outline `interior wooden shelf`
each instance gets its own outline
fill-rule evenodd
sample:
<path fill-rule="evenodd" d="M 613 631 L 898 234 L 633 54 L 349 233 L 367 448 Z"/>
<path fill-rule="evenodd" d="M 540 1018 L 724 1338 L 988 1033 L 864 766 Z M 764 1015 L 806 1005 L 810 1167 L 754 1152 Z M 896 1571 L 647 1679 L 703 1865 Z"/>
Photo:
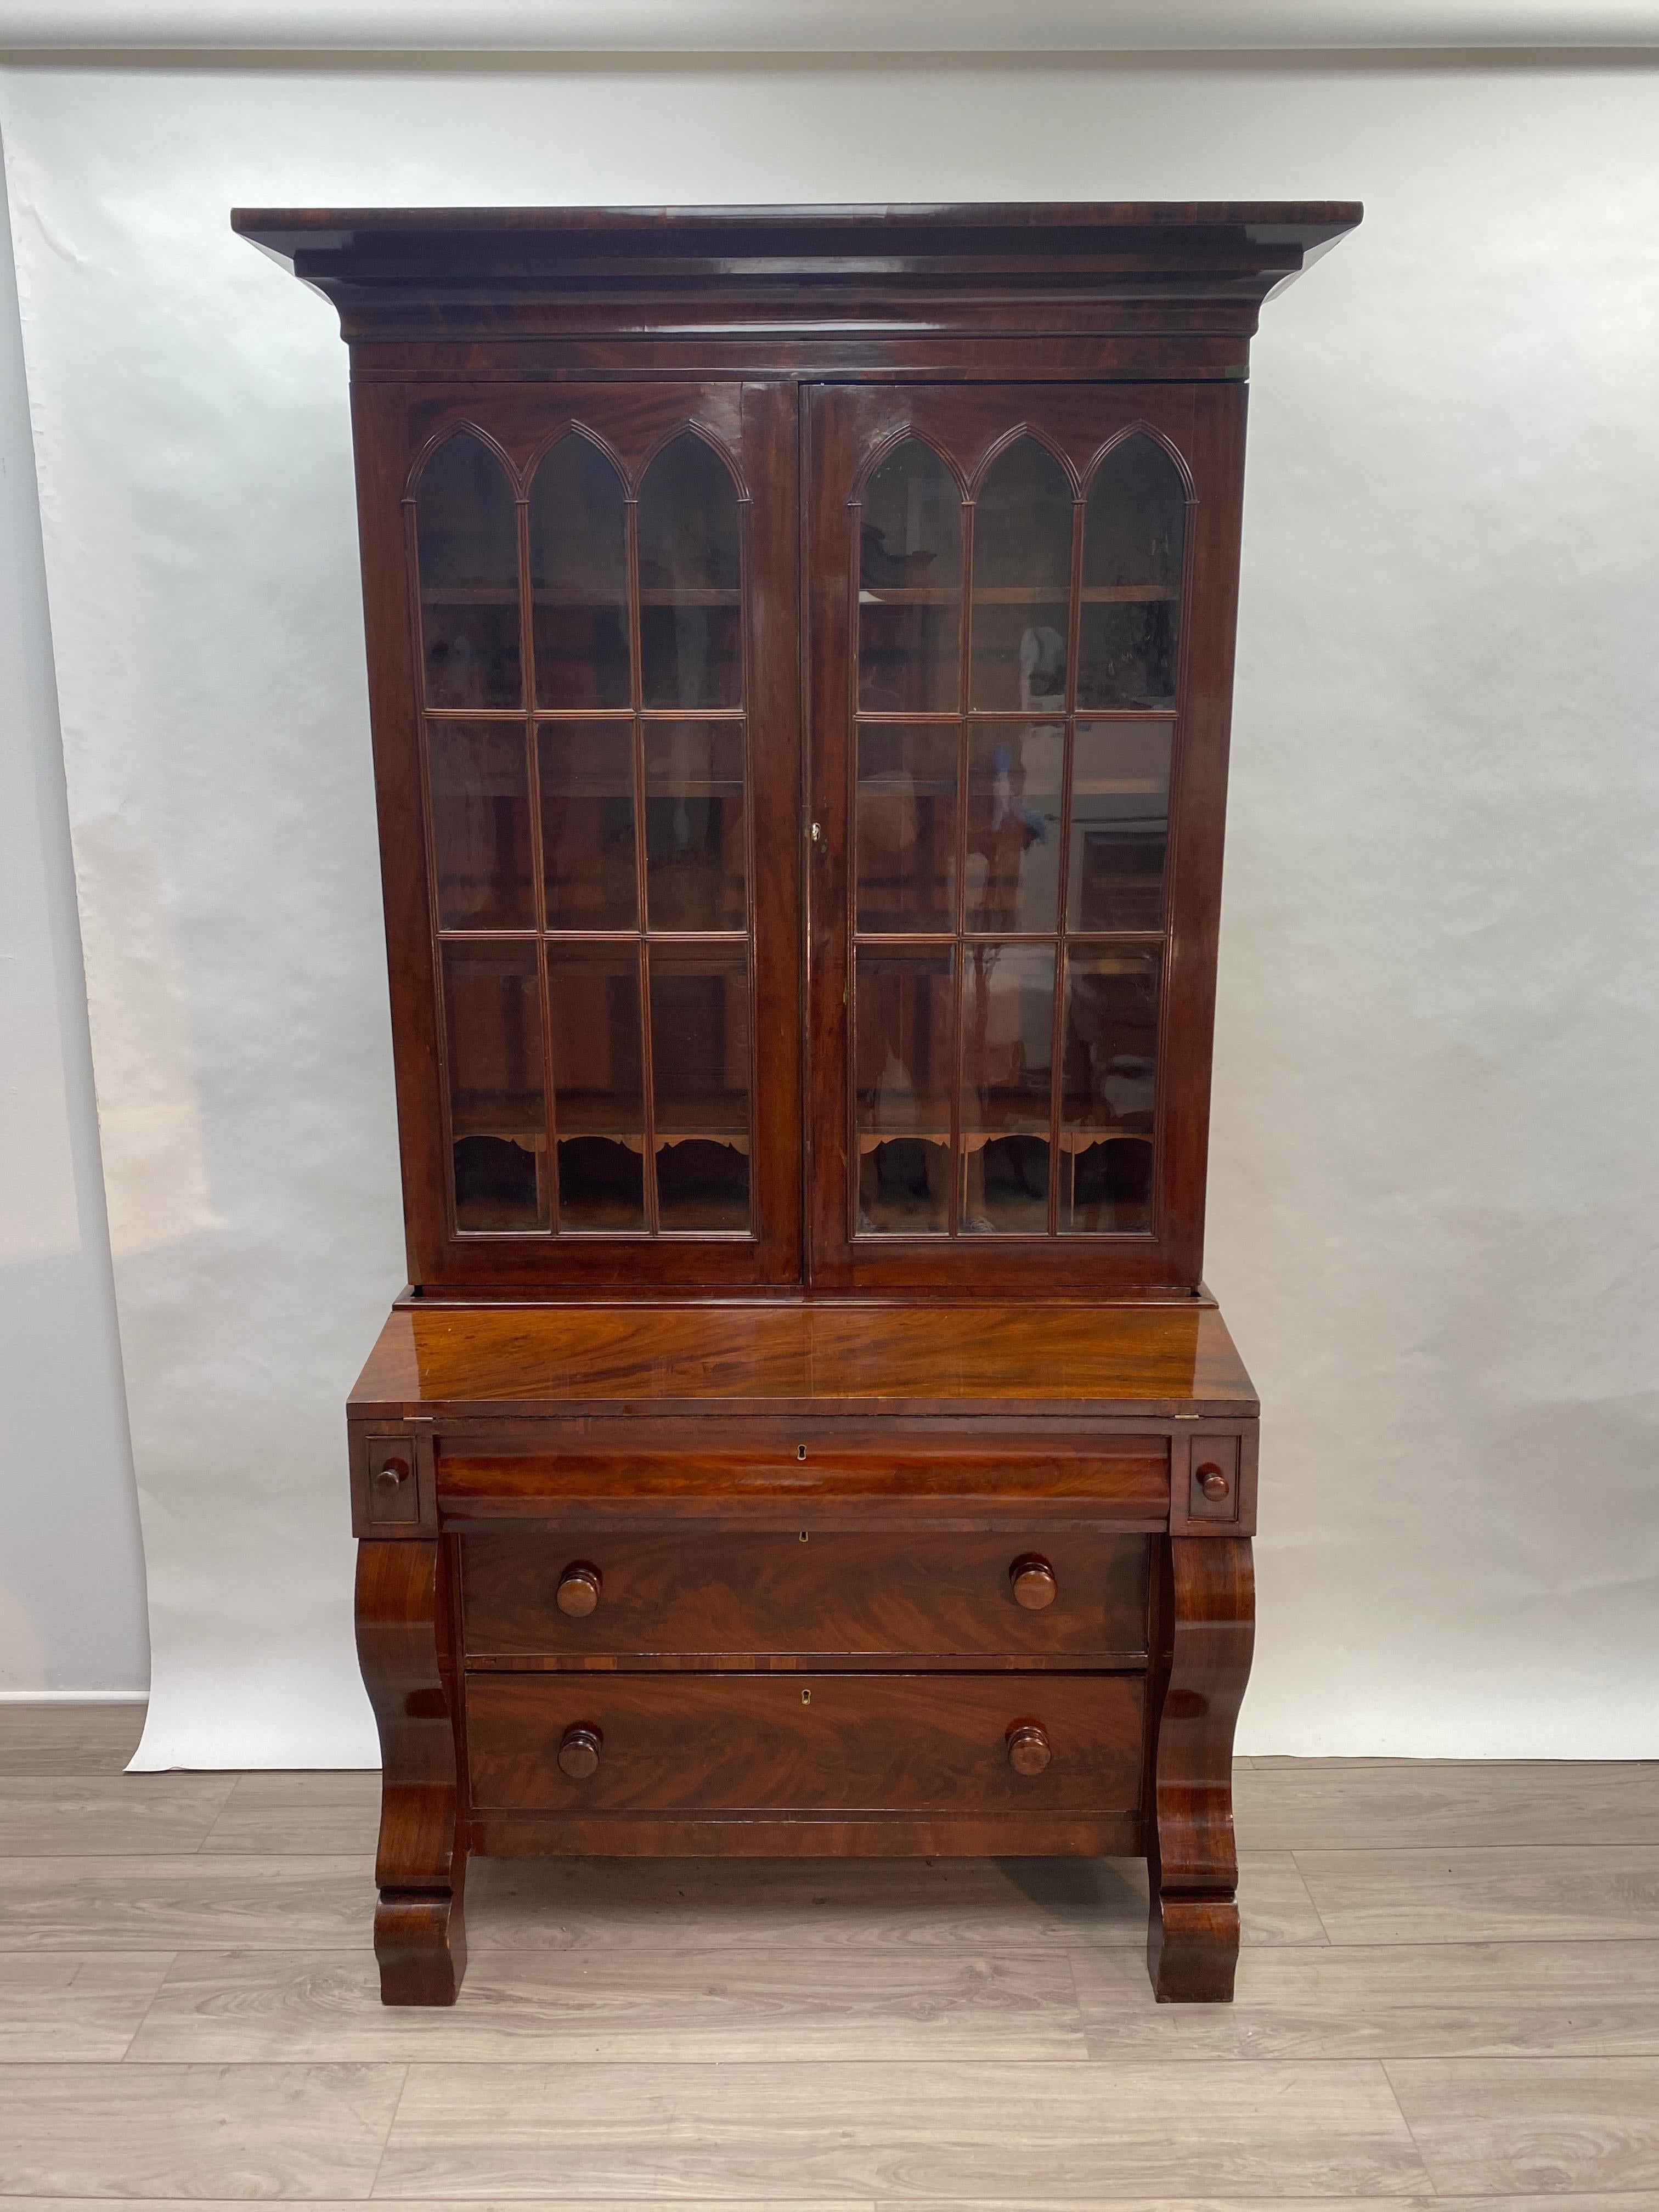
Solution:
<path fill-rule="evenodd" d="M 861 606 L 946 606 L 957 604 L 963 596 L 960 586 L 860 586 L 858 601 Z M 1079 594 L 1083 605 L 1115 604 L 1173 603 L 1180 598 L 1180 586 L 1158 584 L 1084 585 Z M 991 586 L 973 588 L 970 595 L 975 605 L 1045 605 L 1061 610 L 1070 603 L 1068 589 L 1038 586 Z"/>
<path fill-rule="evenodd" d="M 739 587 L 690 586 L 641 586 L 638 602 L 642 608 L 738 607 L 742 603 Z M 459 586 L 422 588 L 420 596 L 423 606 L 517 605 L 520 598 L 517 586 Z M 606 612 L 626 618 L 627 599 L 554 587 L 537 587 L 530 592 L 533 605 L 569 609 L 574 611 Z"/>

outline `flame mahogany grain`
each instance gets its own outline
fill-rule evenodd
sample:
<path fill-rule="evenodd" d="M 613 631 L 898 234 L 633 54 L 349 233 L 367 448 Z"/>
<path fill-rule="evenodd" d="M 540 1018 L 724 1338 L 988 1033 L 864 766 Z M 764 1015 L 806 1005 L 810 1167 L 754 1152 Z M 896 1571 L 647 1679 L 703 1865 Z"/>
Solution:
<path fill-rule="evenodd" d="M 1129 1814 L 1139 1809 L 1145 1680 L 1136 1674 L 953 1678 L 896 1674 L 472 1674 L 466 1679 L 469 1776 L 472 1802 L 481 1814 L 563 1814 L 585 1819 L 637 1814 L 666 1820 L 694 1814 L 840 1817 L 876 1812 L 945 1817 L 972 1813 L 987 1852 L 996 1850 L 997 1816 Z M 558 1750 L 571 1729 L 591 1729 L 603 1738 L 603 1755 L 584 1778 L 562 1771 Z M 1049 1738 L 1051 1758 L 1041 1772 L 1020 1772 L 1008 1760 L 1009 1732 L 1039 1728 Z"/>
<path fill-rule="evenodd" d="M 784 1656 L 835 1665 L 843 1659 L 1065 1664 L 1146 1668 L 1150 1538 L 1106 1538 L 1091 1530 L 1047 1539 L 1062 1595 L 1037 1612 L 1024 1609 L 1010 1586 L 1009 1573 L 1022 1548 L 1006 1537 L 813 1534 L 805 1541 L 798 1532 L 611 1534 L 570 1524 L 556 1532 L 468 1533 L 460 1541 L 462 1616 L 465 1659 L 584 1666 L 601 1659 L 640 1663 L 684 1655 L 764 1661 Z M 603 1597 L 589 1614 L 573 1620 L 560 1610 L 556 1596 L 570 1562 L 586 1559 L 603 1574 Z"/>

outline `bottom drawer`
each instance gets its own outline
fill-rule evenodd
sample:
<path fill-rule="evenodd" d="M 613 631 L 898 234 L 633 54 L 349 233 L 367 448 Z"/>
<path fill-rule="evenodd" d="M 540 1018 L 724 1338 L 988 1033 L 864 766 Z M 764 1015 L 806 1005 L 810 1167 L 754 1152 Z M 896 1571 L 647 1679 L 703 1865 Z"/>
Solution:
<path fill-rule="evenodd" d="M 1138 1675 L 894 1676 L 804 1674 L 720 1676 L 486 1674 L 467 1678 L 467 1737 L 472 1804 L 475 1811 L 649 1815 L 715 1812 L 852 1814 L 1133 1813 L 1139 1805 L 1145 1680 Z"/>

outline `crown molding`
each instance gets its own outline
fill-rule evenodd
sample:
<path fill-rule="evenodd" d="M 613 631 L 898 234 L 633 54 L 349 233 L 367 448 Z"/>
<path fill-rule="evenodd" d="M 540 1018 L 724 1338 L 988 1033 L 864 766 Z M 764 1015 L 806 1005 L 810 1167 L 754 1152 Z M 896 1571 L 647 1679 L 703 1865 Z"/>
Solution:
<path fill-rule="evenodd" d="M 1659 45 L 1659 0 L 1029 0 L 1014 8 L 1006 0 L 475 0 L 459 9 L 453 0 L 0 0 L 0 54 L 216 52 L 276 53 L 517 52 L 1009 53 L 1138 52 L 1638 47 Z"/>

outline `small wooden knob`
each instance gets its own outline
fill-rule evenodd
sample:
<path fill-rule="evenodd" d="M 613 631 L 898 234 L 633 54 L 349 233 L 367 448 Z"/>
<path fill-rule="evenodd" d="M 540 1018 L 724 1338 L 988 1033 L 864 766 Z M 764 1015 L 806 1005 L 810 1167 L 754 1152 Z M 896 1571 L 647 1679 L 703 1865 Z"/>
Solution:
<path fill-rule="evenodd" d="M 597 1729 L 583 1724 L 574 1724 L 566 1729 L 561 1741 L 557 1755 L 557 1763 L 562 1773 L 572 1779 L 586 1779 L 595 1772 L 599 1763 L 603 1743 L 602 1735 Z"/>
<path fill-rule="evenodd" d="M 1057 1580 L 1050 1564 L 1039 1555 L 1027 1554 L 1015 1559 L 1010 1567 L 1009 1574 L 1013 1596 L 1022 1607 L 1031 1610 L 1043 1609 L 1054 1601 L 1057 1594 Z"/>
<path fill-rule="evenodd" d="M 1221 1468 L 1213 1463 L 1207 1463 L 1196 1469 L 1200 1486 L 1205 1498 L 1214 1501 L 1224 1498 L 1229 1493 L 1231 1486 L 1227 1477 Z"/>
<path fill-rule="evenodd" d="M 1050 1743 L 1043 1726 L 1035 1722 L 1023 1722 L 1012 1724 L 1007 1732 L 1007 1753 L 1010 1765 L 1017 1773 L 1029 1777 L 1042 1773 L 1049 1765 L 1052 1754 Z"/>
<path fill-rule="evenodd" d="M 387 1459 L 375 1474 L 374 1481 L 378 1489 L 388 1492 L 396 1490 L 408 1477 L 410 1469 L 408 1462 L 399 1459 Z"/>
<path fill-rule="evenodd" d="M 572 1617 L 584 1617 L 592 1613 L 599 1601 L 602 1588 L 602 1576 L 596 1567 L 583 1562 L 574 1562 L 567 1566 L 556 1588 L 556 1602 L 560 1612 Z"/>

